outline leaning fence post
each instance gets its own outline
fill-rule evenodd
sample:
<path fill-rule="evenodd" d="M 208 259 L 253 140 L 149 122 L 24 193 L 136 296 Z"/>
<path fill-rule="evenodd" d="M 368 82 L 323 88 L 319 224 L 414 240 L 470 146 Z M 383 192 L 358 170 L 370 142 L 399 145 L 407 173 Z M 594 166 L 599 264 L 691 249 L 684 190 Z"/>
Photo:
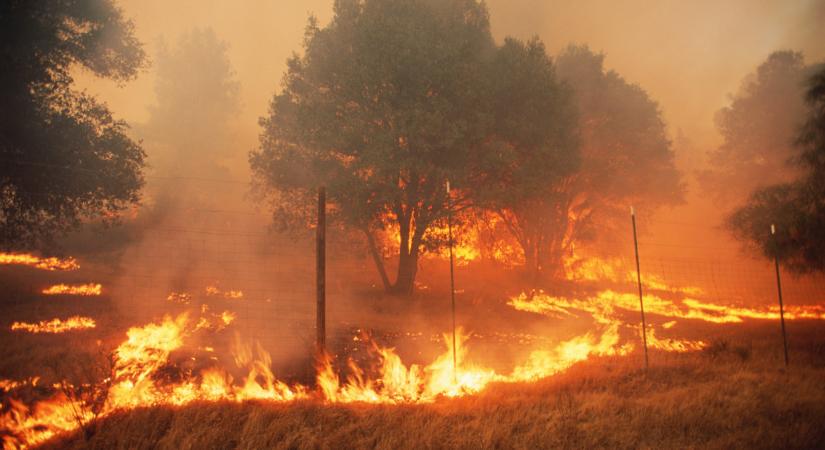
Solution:
<path fill-rule="evenodd" d="M 785 327 L 784 316 L 784 310 L 781 283 L 779 265 L 779 248 L 775 233 L 776 229 L 774 224 L 771 224 L 771 232 L 774 250 L 774 257 L 776 277 L 780 314 L 780 319 L 784 353 L 784 358 L 785 366 L 787 367 L 789 363 L 788 350 Z"/>
<path fill-rule="evenodd" d="M 640 306 L 642 326 L 642 333 L 645 361 L 645 369 L 647 370 L 649 366 L 648 355 L 648 351 L 646 337 L 646 326 L 644 309 L 642 287 L 640 271 L 640 265 L 636 227 L 635 212 L 634 208 L 631 205 L 631 213 L 633 236 L 635 253 L 635 257 L 637 273 L 637 278 Z"/>

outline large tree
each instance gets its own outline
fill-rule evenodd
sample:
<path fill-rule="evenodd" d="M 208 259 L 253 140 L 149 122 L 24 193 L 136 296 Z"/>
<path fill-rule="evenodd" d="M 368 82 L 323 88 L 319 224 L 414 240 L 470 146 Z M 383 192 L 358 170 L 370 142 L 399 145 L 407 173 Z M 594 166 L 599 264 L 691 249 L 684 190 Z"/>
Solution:
<path fill-rule="evenodd" d="M 625 221 L 631 204 L 649 213 L 661 206 L 680 202 L 683 195 L 683 184 L 674 163 L 674 155 L 658 105 L 642 88 L 625 80 L 618 73 L 604 69 L 604 55 L 594 53 L 585 46 L 570 46 L 556 58 L 558 76 L 572 88 L 574 102 L 578 111 L 578 128 L 580 144 L 580 164 L 577 170 L 562 179 L 553 182 L 552 210 L 547 209 L 548 216 L 539 269 L 560 275 L 563 259 L 571 255 L 575 246 L 584 243 L 598 235 L 609 234 L 618 221 Z"/>
<path fill-rule="evenodd" d="M 412 292 L 425 232 L 445 214 L 447 178 L 457 187 L 466 186 L 475 151 L 482 145 L 489 120 L 486 113 L 484 64 L 493 47 L 486 7 L 474 0 L 337 0 L 330 23 L 321 29 L 311 20 L 306 32 L 303 55 L 290 58 L 281 93 L 272 98 L 269 115 L 260 121 L 263 128 L 259 148 L 251 153 L 250 161 L 259 183 L 273 193 L 282 213 L 294 213 L 312 204 L 310 197 L 318 186 L 325 186 L 337 217 L 364 234 L 386 289 L 400 294 Z M 390 281 L 375 240 L 375 231 L 388 226 L 398 230 L 400 241 L 396 280 Z"/>
<path fill-rule="evenodd" d="M 0 3 L 0 101 L 0 244 L 3 248 L 40 247 L 53 243 L 53 238 L 77 227 L 85 220 L 115 218 L 121 211 L 137 202 L 142 184 L 143 150 L 126 135 L 127 124 L 114 118 L 107 107 L 85 93 L 72 90 L 72 72 L 77 66 L 99 76 L 123 82 L 135 77 L 145 61 L 145 55 L 133 32 L 133 27 L 111 0 L 55 0 L 47 1 L 7 0 Z"/>
<path fill-rule="evenodd" d="M 716 125 L 723 139 L 723 143 L 708 155 L 711 168 L 700 173 L 699 179 L 705 188 L 719 199 L 729 203 L 738 203 L 744 200 L 754 189 L 791 180 L 797 169 L 784 163 L 795 153 L 794 142 L 798 128 L 804 119 L 805 110 L 804 97 L 805 81 L 813 71 L 812 67 L 806 65 L 802 53 L 787 51 L 778 51 L 771 54 L 750 74 L 746 76 L 737 92 L 730 97 L 730 104 L 717 111 L 715 119 Z"/>
<path fill-rule="evenodd" d="M 734 212 L 729 218 L 728 224 L 738 238 L 761 250 L 764 255 L 770 257 L 779 256 L 787 268 L 800 273 L 811 272 L 825 272 L 825 66 L 820 66 L 818 72 L 811 78 L 806 97 L 808 107 L 804 124 L 798 129 L 795 152 L 790 159 L 801 174 L 793 181 L 758 189 L 752 194 L 748 203 Z M 776 224 L 776 235 L 771 234 L 771 224 Z"/>
<path fill-rule="evenodd" d="M 558 209 L 564 205 L 559 195 L 566 179 L 575 172 L 579 163 L 576 116 L 571 90 L 557 79 L 554 67 L 541 42 L 537 38 L 524 43 L 509 37 L 498 50 L 489 71 L 491 103 L 493 121 L 488 139 L 489 150 L 479 159 L 480 165 L 472 192 L 476 206 L 491 210 L 500 219 L 521 249 L 529 277 L 535 281 L 541 269 L 547 265 L 549 242 L 560 225 L 559 219 L 567 215 Z"/>

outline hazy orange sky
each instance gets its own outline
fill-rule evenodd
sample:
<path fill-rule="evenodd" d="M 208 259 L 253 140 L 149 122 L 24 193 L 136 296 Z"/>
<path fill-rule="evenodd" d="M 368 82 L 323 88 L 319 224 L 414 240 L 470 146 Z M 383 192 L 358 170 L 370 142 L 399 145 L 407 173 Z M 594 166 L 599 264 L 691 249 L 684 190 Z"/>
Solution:
<path fill-rule="evenodd" d="M 527 0 L 490 0 L 488 4 L 494 34 L 499 41 L 508 34 L 525 39 L 538 34 L 553 54 L 571 42 L 585 43 L 607 55 L 606 65 L 647 90 L 660 103 L 673 136 L 680 128 L 702 151 L 717 141 L 712 114 L 725 103 L 727 94 L 735 91 L 744 76 L 775 49 L 794 49 L 804 51 L 808 62 L 825 59 L 825 8 L 825 0 L 728 0 L 724 1 L 704 0 L 626 0 L 619 2 L 603 0 L 555 1 Z M 238 151 L 244 158 L 257 133 L 257 118 L 265 113 L 268 101 L 277 88 L 287 59 L 292 52 L 300 50 L 303 29 L 309 14 L 314 14 L 324 23 L 331 17 L 332 1 L 243 0 L 234 2 L 211 0 L 125 0 L 120 3 L 126 15 L 134 20 L 138 37 L 145 43 L 150 56 L 155 53 L 159 39 L 174 42 L 180 34 L 194 27 L 212 27 L 229 45 L 230 58 L 241 84 L 242 111 L 238 121 L 240 129 Z M 120 117 L 132 122 L 146 120 L 148 105 L 154 101 L 153 84 L 154 73 L 151 68 L 137 80 L 121 87 L 80 76 L 79 84 L 104 99 Z"/>

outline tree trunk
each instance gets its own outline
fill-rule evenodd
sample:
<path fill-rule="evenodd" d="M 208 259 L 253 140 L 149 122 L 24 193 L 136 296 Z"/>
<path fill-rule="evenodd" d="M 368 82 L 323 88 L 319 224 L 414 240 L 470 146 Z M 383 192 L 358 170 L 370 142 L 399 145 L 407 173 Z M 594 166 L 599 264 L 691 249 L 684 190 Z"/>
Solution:
<path fill-rule="evenodd" d="M 417 252 L 406 252 L 402 251 L 399 256 L 399 262 L 397 275 L 395 283 L 391 290 L 391 293 L 399 295 L 409 295 L 413 293 L 414 289 L 414 283 L 417 271 Z"/>
<path fill-rule="evenodd" d="M 363 231 L 366 236 L 371 256 L 378 271 L 385 291 L 389 292 L 393 287 L 388 277 L 386 269 L 379 252 L 373 234 L 368 228 L 364 228 Z"/>
<path fill-rule="evenodd" d="M 533 238 L 529 238 L 521 244 L 525 259 L 525 275 L 527 276 L 527 280 L 531 283 L 535 283 L 538 281 L 540 274 L 538 249 Z"/>
<path fill-rule="evenodd" d="M 408 232 L 412 231 L 412 237 L 407 233 L 406 239 L 402 234 L 402 245 L 399 255 L 399 260 L 398 271 L 395 284 L 393 288 L 393 293 L 400 295 L 409 295 L 413 293 L 414 289 L 414 284 L 417 273 L 419 251 L 426 224 L 420 223 L 416 223 L 414 229 L 411 223 L 408 223 L 406 227 L 400 227 Z"/>

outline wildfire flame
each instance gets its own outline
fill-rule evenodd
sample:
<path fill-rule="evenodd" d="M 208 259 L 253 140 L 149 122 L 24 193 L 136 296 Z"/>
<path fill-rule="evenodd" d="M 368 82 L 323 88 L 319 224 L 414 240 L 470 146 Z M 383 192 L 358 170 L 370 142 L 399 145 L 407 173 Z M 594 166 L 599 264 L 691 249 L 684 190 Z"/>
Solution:
<path fill-rule="evenodd" d="M 229 290 L 223 291 L 216 286 L 208 286 L 204 289 L 207 296 L 222 296 L 226 299 L 242 299 L 244 295 L 241 290 Z"/>
<path fill-rule="evenodd" d="M 91 296 L 99 296 L 102 292 L 102 285 L 98 283 L 90 283 L 88 284 L 73 285 L 61 284 L 54 285 L 42 290 L 42 294 L 47 295 L 68 295 Z"/>
<path fill-rule="evenodd" d="M 37 386 L 37 385 L 41 377 L 35 376 L 21 381 L 5 379 L 0 379 L 0 391 L 9 392 L 20 388 L 24 386 Z"/>
<path fill-rule="evenodd" d="M 452 397 L 480 391 L 490 382 L 500 378 L 494 371 L 465 364 L 466 352 L 464 345 L 467 338 L 459 329 L 456 338 L 456 370 L 453 370 L 453 355 L 451 341 L 445 334 L 444 340 L 447 344 L 447 350 L 432 363 L 425 367 L 414 364 L 408 367 L 404 365 L 400 358 L 392 348 L 382 348 L 372 342 L 372 350 L 378 357 L 381 364 L 378 376 L 374 379 L 365 376 L 365 371 L 350 360 L 349 366 L 352 373 L 343 384 L 333 369 L 328 354 L 323 357 L 318 370 L 317 382 L 326 400 L 332 402 L 402 403 L 417 402 L 430 402 L 440 397 Z"/>
<path fill-rule="evenodd" d="M 695 341 L 683 339 L 665 338 L 660 338 L 656 336 L 655 331 L 653 327 L 648 327 L 646 337 L 647 341 L 647 345 L 651 348 L 672 352 L 685 352 L 701 350 L 708 345 L 703 341 Z M 666 328 L 663 324 L 663 328 Z"/>
<path fill-rule="evenodd" d="M 177 303 L 185 305 L 190 304 L 192 300 L 192 295 L 188 293 L 184 292 L 171 292 L 167 297 L 167 301 L 173 303 Z"/>
<path fill-rule="evenodd" d="M 625 269 L 620 259 L 606 259 L 591 257 L 580 257 L 574 254 L 563 260 L 564 269 L 567 278 L 574 281 L 592 281 L 635 284 L 637 280 L 635 269 Z M 642 280 L 643 286 L 648 289 L 682 293 L 688 295 L 699 296 L 705 292 L 700 288 L 695 286 L 672 286 L 668 284 L 661 278 L 651 274 L 645 274 Z"/>
<path fill-rule="evenodd" d="M 549 296 L 541 292 L 531 296 L 524 293 L 510 299 L 508 304 L 518 310 L 550 315 L 566 314 L 571 315 L 573 310 L 589 312 L 597 319 L 613 314 L 615 308 L 631 311 L 640 311 L 639 295 L 631 293 L 619 293 L 612 290 L 603 290 L 596 295 L 583 300 Z M 689 298 L 685 298 L 679 303 L 653 295 L 643 295 L 645 312 L 669 318 L 684 319 L 692 319 L 715 323 L 741 323 L 745 318 L 779 320 L 779 311 L 777 307 L 769 307 L 761 309 L 727 306 L 704 302 Z M 806 319 L 814 319 L 825 320 L 825 311 L 819 306 L 795 306 L 786 308 L 785 320 Z"/>
<path fill-rule="evenodd" d="M 604 289 L 582 300 L 540 293 L 514 295 L 507 303 L 518 310 L 565 318 L 588 314 L 595 323 L 595 329 L 560 342 L 544 343 L 506 374 L 471 362 L 466 345 L 469 335 L 458 329 L 453 350 L 451 336 L 443 336 L 444 351 L 428 365 L 405 364 L 393 348 L 382 347 L 368 337 L 352 338 L 356 342 L 368 340 L 370 354 L 378 364 L 362 367 L 350 359 L 345 374 L 337 370 L 330 355 L 323 355 L 319 360 L 316 373 L 317 391 L 299 384 L 290 384 L 278 379 L 272 371 L 270 355 L 258 343 L 243 342 L 236 333 L 232 347 L 233 361 L 240 373 L 247 373 L 236 380 L 227 370 L 211 363 L 208 368 L 197 370 L 179 370 L 180 375 L 168 376 L 177 370 L 174 356 L 186 351 L 186 341 L 197 333 L 222 331 L 237 319 L 234 312 L 212 313 L 208 304 L 201 304 L 199 317 L 190 319 L 189 315 L 166 316 L 158 322 L 128 329 L 125 340 L 113 352 L 114 365 L 102 411 L 96 415 L 91 413 L 91 406 L 61 393 L 30 407 L 12 399 L 9 410 L 0 418 L 0 425 L 10 433 L 3 438 L 6 446 L 27 446 L 43 442 L 60 433 L 78 429 L 82 424 L 121 409 L 159 405 L 181 405 L 196 401 L 243 401 L 253 399 L 282 402 L 315 397 L 329 403 L 425 403 L 477 393 L 492 383 L 530 382 L 563 372 L 575 364 L 595 356 L 627 355 L 639 344 L 622 341 L 623 331 L 631 330 L 630 335 L 638 337 L 639 325 L 623 322 L 623 313 L 640 311 L 637 294 Z M 699 350 L 706 346 L 706 342 L 660 337 L 661 330 L 670 330 L 679 320 L 688 319 L 717 323 L 734 323 L 749 319 L 777 319 L 778 311 L 772 308 L 729 307 L 695 299 L 703 293 L 695 287 L 673 288 L 656 278 L 647 278 L 644 283 L 648 288 L 681 295 L 682 300 L 670 300 L 650 294 L 644 296 L 646 313 L 670 319 L 658 327 L 649 326 L 646 332 L 648 347 L 662 351 L 683 352 Z M 567 269 L 575 279 L 627 281 L 628 273 L 609 263 L 593 261 L 571 264 Z M 53 332 L 73 320 L 86 320 L 95 325 L 93 319 L 74 317 L 63 323 L 59 319 L 34 325 L 15 323 L 11 328 L 37 332 Z M 788 307 L 786 319 L 825 319 L 825 311 L 821 307 Z M 206 295 L 234 299 L 243 298 L 242 291 L 221 291 L 217 286 L 207 286 Z M 199 343 L 188 348 L 208 352 L 210 361 L 219 361 L 213 348 Z M 166 300 L 189 305 L 192 295 L 173 293 Z M 13 387 L 13 382 L 0 386 Z"/>
<path fill-rule="evenodd" d="M 454 371 L 452 341 L 445 336 L 446 350 L 427 366 L 405 365 L 392 348 L 384 348 L 372 342 L 372 350 L 380 363 L 375 374 L 369 374 L 353 362 L 349 363 L 350 373 L 342 383 L 340 375 L 334 371 L 329 355 L 323 358 L 318 367 L 317 381 L 322 399 L 327 402 L 406 403 L 426 403 L 445 397 L 455 397 L 479 392 L 492 382 L 530 381 L 555 374 L 592 355 L 624 354 L 633 347 L 620 344 L 616 326 L 610 326 L 598 337 L 589 334 L 564 341 L 547 350 L 534 351 L 525 363 L 517 367 L 509 374 L 497 374 L 494 370 L 474 365 L 467 361 L 466 336 L 460 329 L 456 339 L 456 366 Z M 167 316 L 158 322 L 128 329 L 125 341 L 114 351 L 114 366 L 107 398 L 99 418 L 119 409 L 156 405 L 180 405 L 199 400 L 217 400 L 240 401 L 255 399 L 283 402 L 310 397 L 310 388 L 300 385 L 290 385 L 277 379 L 271 370 L 271 359 L 259 344 L 243 344 L 236 335 L 234 346 L 235 365 L 248 372 L 237 384 L 225 370 L 213 367 L 175 382 L 159 375 L 170 363 L 170 355 L 184 348 L 186 338 L 198 331 L 197 321 L 194 326 L 186 313 L 174 318 Z M 2 427 L 11 433 L 5 438 L 7 446 L 26 446 L 43 442 L 60 433 L 74 430 L 95 417 L 83 402 L 61 393 L 30 408 L 17 401 L 11 402 L 11 408 L 2 418 Z M 228 324 L 235 316 L 226 312 L 219 316 Z"/>
<path fill-rule="evenodd" d="M 63 320 L 57 318 L 47 321 L 41 321 L 35 324 L 23 322 L 14 322 L 11 326 L 11 331 L 25 331 L 33 333 L 61 333 L 69 331 L 89 329 L 96 327 L 96 323 L 93 318 L 78 316 L 73 316 Z"/>
<path fill-rule="evenodd" d="M 201 316 L 195 326 L 195 330 L 199 330 L 214 329 L 215 331 L 219 331 L 227 327 L 236 319 L 237 315 L 229 310 L 223 312 L 220 314 L 212 314 Z M 208 308 L 202 308 L 202 314 L 208 314 Z"/>
<path fill-rule="evenodd" d="M 73 258 L 60 259 L 55 257 L 43 258 L 38 257 L 31 254 L 7 253 L 0 252 L 0 265 L 24 265 L 44 270 L 55 271 L 59 270 L 64 271 L 68 271 L 75 270 L 79 268 L 77 261 Z"/>

